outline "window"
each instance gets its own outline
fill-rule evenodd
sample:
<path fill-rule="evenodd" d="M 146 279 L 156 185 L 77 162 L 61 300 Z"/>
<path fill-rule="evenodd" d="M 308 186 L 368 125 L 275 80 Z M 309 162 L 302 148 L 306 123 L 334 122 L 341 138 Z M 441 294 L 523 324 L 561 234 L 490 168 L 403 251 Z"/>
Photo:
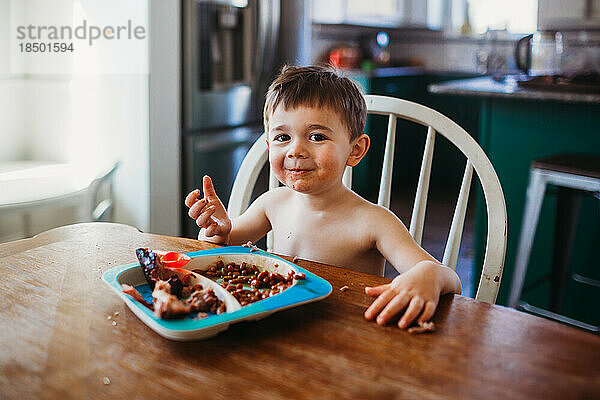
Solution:
<path fill-rule="evenodd" d="M 405 13 L 405 0 L 373 0 L 369 1 L 359 0 L 313 0 L 312 5 L 312 18 L 315 23 L 368 25 L 375 26 L 397 26 L 402 24 Z"/>
<path fill-rule="evenodd" d="M 530 33 L 536 31 L 537 27 L 537 22 L 538 0 L 505 0 L 501 1 L 493 0 L 467 0 L 467 8 L 471 27 L 473 33 L 478 34 L 484 33 L 488 30 L 506 30 L 512 33 Z"/>
<path fill-rule="evenodd" d="M 443 30 L 447 32 L 459 32 L 469 24 L 471 34 L 482 34 L 488 30 L 506 30 L 512 33 L 529 33 L 537 30 L 537 16 L 538 0 L 381 0 L 312 0 L 312 14 L 313 22 L 328 24 L 348 24 L 389 27 L 426 27 L 436 30 Z"/>

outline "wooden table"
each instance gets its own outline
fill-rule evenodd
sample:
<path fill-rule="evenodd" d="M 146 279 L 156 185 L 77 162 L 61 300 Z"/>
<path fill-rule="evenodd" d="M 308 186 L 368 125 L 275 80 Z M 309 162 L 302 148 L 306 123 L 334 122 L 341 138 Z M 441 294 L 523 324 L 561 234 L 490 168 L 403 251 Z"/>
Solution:
<path fill-rule="evenodd" d="M 210 248 L 214 245 L 193 240 L 141 233 L 129 226 L 94 222 L 58 228 L 28 239 L 0 245 L 0 399 L 61 398 L 181 399 L 188 398 L 256 399 L 285 398 L 329 399 L 448 398 L 499 398 L 588 399 L 600 397 L 600 337 L 520 312 L 458 296 L 443 296 L 434 319 L 438 331 L 415 336 L 393 326 L 381 327 L 364 319 L 362 314 L 371 301 L 364 293 L 364 286 L 384 283 L 387 279 L 305 261 L 298 264 L 329 280 L 335 289 L 328 299 L 274 314 L 263 320 L 236 324 L 213 339 L 186 343 L 167 341 L 142 324 L 101 279 L 101 274 L 110 268 L 135 261 L 134 248 L 146 247 L 188 251 Z M 346 284 L 350 289 L 344 292 L 338 289 Z"/>

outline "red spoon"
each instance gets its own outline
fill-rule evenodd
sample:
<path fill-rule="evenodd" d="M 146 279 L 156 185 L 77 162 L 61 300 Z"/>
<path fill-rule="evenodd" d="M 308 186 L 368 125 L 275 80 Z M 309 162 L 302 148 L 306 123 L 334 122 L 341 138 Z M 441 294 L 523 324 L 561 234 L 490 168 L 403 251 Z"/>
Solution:
<path fill-rule="evenodd" d="M 163 265 L 167 267 L 174 268 L 180 268 L 186 265 L 191 259 L 190 257 L 185 254 L 174 252 L 168 252 L 164 254 L 159 254 L 160 260 Z"/>

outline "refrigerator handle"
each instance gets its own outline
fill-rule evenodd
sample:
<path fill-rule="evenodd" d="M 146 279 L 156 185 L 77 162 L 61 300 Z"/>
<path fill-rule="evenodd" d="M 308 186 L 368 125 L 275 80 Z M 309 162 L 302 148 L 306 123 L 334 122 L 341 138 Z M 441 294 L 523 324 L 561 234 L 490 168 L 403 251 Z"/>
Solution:
<path fill-rule="evenodd" d="M 271 18 L 270 35 L 265 51 L 265 66 L 263 79 L 267 80 L 273 72 L 275 60 L 275 56 L 278 49 L 279 30 L 280 26 L 281 13 L 280 8 L 281 4 L 281 0 L 271 0 Z"/>
<path fill-rule="evenodd" d="M 274 68 L 275 56 L 279 31 L 280 9 L 280 0 L 257 0 L 257 33 L 256 48 L 253 72 L 253 81 L 252 88 L 255 92 L 257 105 L 259 108 L 262 103 L 261 99 L 264 97 L 266 88 L 268 84 L 267 80 L 269 79 Z"/>
<path fill-rule="evenodd" d="M 199 21 L 198 26 L 199 31 L 198 36 L 199 45 L 198 64 L 198 89 L 202 91 L 212 89 L 213 81 L 213 59 L 212 54 L 214 50 L 212 45 L 214 45 L 212 36 L 215 29 L 214 22 L 214 18 L 215 10 L 213 4 L 203 3 L 197 4 Z"/>

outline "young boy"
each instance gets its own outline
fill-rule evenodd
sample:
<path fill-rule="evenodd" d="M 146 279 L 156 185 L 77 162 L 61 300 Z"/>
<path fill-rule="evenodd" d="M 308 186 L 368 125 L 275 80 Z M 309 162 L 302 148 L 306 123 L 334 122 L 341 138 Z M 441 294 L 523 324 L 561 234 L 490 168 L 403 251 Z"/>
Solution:
<path fill-rule="evenodd" d="M 369 320 L 376 319 L 378 324 L 383 325 L 401 314 L 397 327 L 407 328 L 414 322 L 427 322 L 433 317 L 440 295 L 447 293 L 461 293 L 461 282 L 454 271 L 442 265 L 416 243 L 400 220 L 391 211 L 367 201 L 343 185 L 342 178 L 346 166 L 352 167 L 358 164 L 369 148 L 370 138 L 363 132 L 366 122 L 366 104 L 359 88 L 349 79 L 339 76 L 333 68 L 319 66 L 297 67 L 287 66 L 272 83 L 266 96 L 264 119 L 271 170 L 285 186 L 270 190 L 262 195 L 240 217 L 230 220 L 207 175 L 203 181 L 204 197 L 199 200 L 200 190 L 196 189 L 187 195 L 185 203 L 189 208 L 189 214 L 200 228 L 199 239 L 230 245 L 254 242 L 273 229 L 275 252 L 364 272 L 382 275 L 386 259 L 401 273 L 389 284 L 365 289 L 366 294 L 376 298 L 363 315 Z"/>

